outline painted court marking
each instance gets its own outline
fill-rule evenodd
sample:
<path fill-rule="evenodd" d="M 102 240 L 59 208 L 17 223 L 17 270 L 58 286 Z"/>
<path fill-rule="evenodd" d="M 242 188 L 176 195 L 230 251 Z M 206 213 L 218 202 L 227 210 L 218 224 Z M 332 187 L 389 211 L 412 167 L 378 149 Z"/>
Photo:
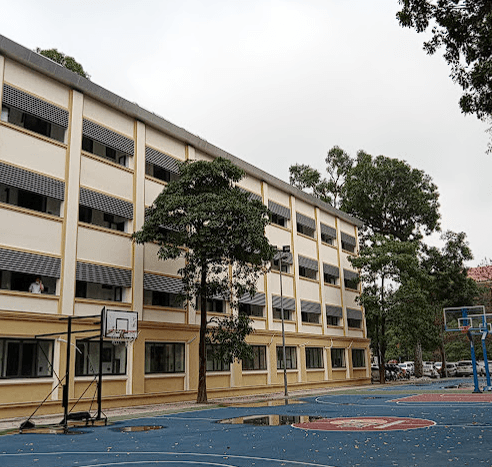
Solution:
<path fill-rule="evenodd" d="M 453 394 L 447 393 L 443 394 L 437 393 L 430 393 L 426 394 L 418 394 L 397 398 L 387 402 L 394 402 L 398 403 L 403 402 L 453 402 L 476 403 L 492 403 L 492 393 L 487 393 Z"/>
<path fill-rule="evenodd" d="M 421 428 L 425 428 L 437 424 L 434 421 L 425 419 L 408 418 L 387 416 L 389 417 L 377 417 L 346 417 L 330 418 L 312 421 L 313 422 L 297 423 L 293 424 L 294 427 L 304 429 L 326 431 L 382 431 L 405 430 Z"/>

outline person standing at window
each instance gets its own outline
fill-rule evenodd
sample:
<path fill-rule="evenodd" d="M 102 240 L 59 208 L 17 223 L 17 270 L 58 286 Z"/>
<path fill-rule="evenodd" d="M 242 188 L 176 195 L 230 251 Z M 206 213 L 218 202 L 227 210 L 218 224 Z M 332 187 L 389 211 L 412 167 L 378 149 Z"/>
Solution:
<path fill-rule="evenodd" d="M 40 278 L 38 276 L 35 281 L 36 282 L 31 283 L 30 287 L 29 288 L 29 292 L 36 294 L 41 294 L 44 290 L 44 286 Z"/>

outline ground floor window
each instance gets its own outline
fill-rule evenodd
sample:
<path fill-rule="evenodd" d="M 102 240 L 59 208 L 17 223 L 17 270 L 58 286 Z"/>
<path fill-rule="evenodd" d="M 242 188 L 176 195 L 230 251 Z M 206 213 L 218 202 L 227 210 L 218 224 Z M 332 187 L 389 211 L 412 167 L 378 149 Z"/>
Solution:
<path fill-rule="evenodd" d="M 206 371 L 230 371 L 230 363 L 214 357 L 213 346 L 209 344 L 206 347 Z"/>
<path fill-rule="evenodd" d="M 145 374 L 166 373 L 181 373 L 185 371 L 185 343 L 154 343 L 150 342 L 145 344 Z"/>
<path fill-rule="evenodd" d="M 253 359 L 246 359 L 242 361 L 242 366 L 243 370 L 267 370 L 266 355 L 266 346 L 252 346 L 253 354 Z"/>
<path fill-rule="evenodd" d="M 297 369 L 297 351 L 296 347 L 292 347 L 288 346 L 290 347 L 285 347 L 286 357 L 286 369 Z M 283 347 L 278 345 L 277 350 L 277 369 L 283 369 Z"/>
<path fill-rule="evenodd" d="M 99 341 L 84 342 L 79 340 L 77 344 L 75 371 L 76 376 L 84 376 L 99 374 L 99 358 L 100 352 Z M 122 375 L 126 374 L 126 362 L 127 350 L 125 345 L 114 345 L 110 342 L 103 342 L 102 365 L 103 374 L 110 375 Z"/>
<path fill-rule="evenodd" d="M 364 368 L 365 366 L 365 350 L 363 349 L 352 349 L 352 364 L 354 368 Z"/>
<path fill-rule="evenodd" d="M 53 340 L 25 339 L 0 339 L 0 378 L 25 378 L 48 377 L 52 376 L 53 348 Z"/>
<path fill-rule="evenodd" d="M 341 348 L 332 348 L 331 351 L 331 360 L 332 368 L 345 368 L 346 364 L 345 363 L 345 349 Z"/>
<path fill-rule="evenodd" d="M 323 349 L 317 347 L 310 348 L 312 347 L 306 347 L 305 351 L 306 355 L 306 368 L 311 369 L 318 369 L 324 367 L 323 360 Z"/>

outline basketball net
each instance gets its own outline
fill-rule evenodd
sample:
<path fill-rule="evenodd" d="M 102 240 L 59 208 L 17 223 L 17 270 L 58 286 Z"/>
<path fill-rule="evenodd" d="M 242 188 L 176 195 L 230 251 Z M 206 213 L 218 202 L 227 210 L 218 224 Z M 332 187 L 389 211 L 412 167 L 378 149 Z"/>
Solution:
<path fill-rule="evenodd" d="M 137 339 L 138 333 L 137 331 L 117 330 L 111 330 L 111 341 L 113 345 L 119 345 L 123 344 L 127 347 Z"/>
<path fill-rule="evenodd" d="M 470 328 L 472 326 L 468 325 L 465 325 L 467 326 L 462 326 L 460 327 L 460 331 L 464 334 L 466 334 Z"/>

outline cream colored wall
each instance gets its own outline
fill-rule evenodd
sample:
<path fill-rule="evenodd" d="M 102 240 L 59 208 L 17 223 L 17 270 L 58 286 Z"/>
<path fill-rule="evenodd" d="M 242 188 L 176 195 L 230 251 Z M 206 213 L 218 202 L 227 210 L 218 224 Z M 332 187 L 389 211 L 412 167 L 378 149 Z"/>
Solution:
<path fill-rule="evenodd" d="M 131 239 L 129 235 L 121 235 L 97 230 L 81 225 L 78 228 L 78 236 L 77 259 L 93 263 L 101 263 L 123 267 L 132 268 L 132 258 Z"/>
<path fill-rule="evenodd" d="M 186 145 L 183 143 L 169 136 L 157 131 L 152 128 L 147 126 L 146 129 L 146 145 L 151 147 L 161 152 L 169 155 L 183 161 L 186 159 Z"/>
<path fill-rule="evenodd" d="M 319 283 L 312 281 L 303 279 L 299 279 L 299 299 L 312 301 L 316 302 L 320 302 L 319 291 Z"/>
<path fill-rule="evenodd" d="M 62 221 L 49 216 L 37 215 L 30 211 L 21 209 L 17 210 L 0 207 L 0 241 L 2 245 L 20 249 L 57 255 L 61 255 Z"/>
<path fill-rule="evenodd" d="M 83 117 L 89 119 L 111 130 L 121 134 L 131 139 L 134 137 L 134 121 L 133 119 L 102 104 L 86 96 L 84 100 Z"/>
<path fill-rule="evenodd" d="M 1 290 L 0 293 L 0 313 L 3 311 L 15 311 L 27 313 L 39 313 L 56 314 L 58 307 L 58 297 L 53 295 L 34 296 L 30 294 L 22 292 L 7 291 Z M 2 329 L 3 333 L 6 330 Z"/>
<path fill-rule="evenodd" d="M 127 170 L 117 168 L 112 165 L 106 164 L 91 158 L 83 156 L 81 159 L 81 170 L 80 185 L 119 198 L 132 202 L 133 196 L 133 173 Z"/>
<path fill-rule="evenodd" d="M 76 298 L 73 308 L 73 316 L 84 316 L 99 315 L 103 306 L 113 309 L 121 310 L 126 311 L 131 311 L 131 304 L 123 302 L 103 301 L 92 300 L 86 299 L 80 299 Z"/>
<path fill-rule="evenodd" d="M 285 245 L 291 246 L 291 232 L 281 228 L 277 227 L 274 225 L 268 225 L 265 230 L 266 235 L 272 245 L 274 245 L 280 248 Z"/>
<path fill-rule="evenodd" d="M 200 160 L 211 161 L 214 159 L 200 151 L 195 149 L 195 155 L 194 160 Z"/>
<path fill-rule="evenodd" d="M 187 310 L 179 311 L 172 311 L 160 308 L 159 309 L 146 307 L 144 305 L 143 310 L 143 319 L 147 321 L 154 321 L 164 323 L 177 323 L 186 324 L 187 320 L 186 318 L 187 314 Z"/>
<path fill-rule="evenodd" d="M 165 186 L 165 184 L 158 183 L 152 180 L 145 179 L 145 206 L 151 206 L 156 198 L 162 191 Z"/>
<path fill-rule="evenodd" d="M 158 259 L 157 254 L 159 248 L 157 244 L 145 244 L 144 261 L 144 270 L 148 272 L 152 272 L 176 276 L 179 275 L 177 271 L 185 265 L 183 257 L 177 260 L 168 260 L 164 261 Z"/>
<path fill-rule="evenodd" d="M 341 306 L 341 300 L 340 287 L 336 286 L 325 285 L 323 288 L 324 302 L 329 305 Z"/>
<path fill-rule="evenodd" d="M 283 272 L 282 277 L 283 297 L 289 297 L 294 298 L 294 277 L 290 274 L 288 275 Z M 269 282 L 269 294 L 276 295 L 280 295 L 280 273 L 270 273 L 271 279 Z"/>
<path fill-rule="evenodd" d="M 270 185 L 268 185 L 268 198 L 274 202 L 275 202 L 288 208 L 290 208 L 290 198 L 289 194 L 285 193 Z"/>
<path fill-rule="evenodd" d="M 312 259 L 317 261 L 317 245 L 315 240 L 305 236 L 301 235 L 297 235 L 296 240 L 296 254 L 304 256 Z"/>
<path fill-rule="evenodd" d="M 325 263 L 333 265 L 337 267 L 338 267 L 338 253 L 336 248 L 321 244 L 319 249 L 320 255 L 320 259 L 321 263 Z"/>
<path fill-rule="evenodd" d="M 349 290 L 345 290 L 345 298 L 344 302 L 345 306 L 351 308 L 360 309 L 360 305 L 356 302 L 356 298 L 359 294 L 355 292 L 353 292 Z"/>
<path fill-rule="evenodd" d="M 7 58 L 5 64 L 5 74 L 4 78 L 5 82 L 11 84 L 20 89 L 30 93 L 56 105 L 68 109 L 69 105 L 69 89 L 60 83 L 48 78 L 43 75 L 25 67 Z"/>
<path fill-rule="evenodd" d="M 262 195 L 261 186 L 261 181 L 258 180 L 250 176 L 246 175 L 237 185 L 253 193 L 255 193 L 261 196 Z"/>
<path fill-rule="evenodd" d="M 65 180 L 65 166 L 66 150 L 64 146 L 52 143 L 7 126 L 7 124 L 0 124 L 0 159 L 15 165 L 26 168 L 29 170 L 50 176 L 61 180 Z"/>

